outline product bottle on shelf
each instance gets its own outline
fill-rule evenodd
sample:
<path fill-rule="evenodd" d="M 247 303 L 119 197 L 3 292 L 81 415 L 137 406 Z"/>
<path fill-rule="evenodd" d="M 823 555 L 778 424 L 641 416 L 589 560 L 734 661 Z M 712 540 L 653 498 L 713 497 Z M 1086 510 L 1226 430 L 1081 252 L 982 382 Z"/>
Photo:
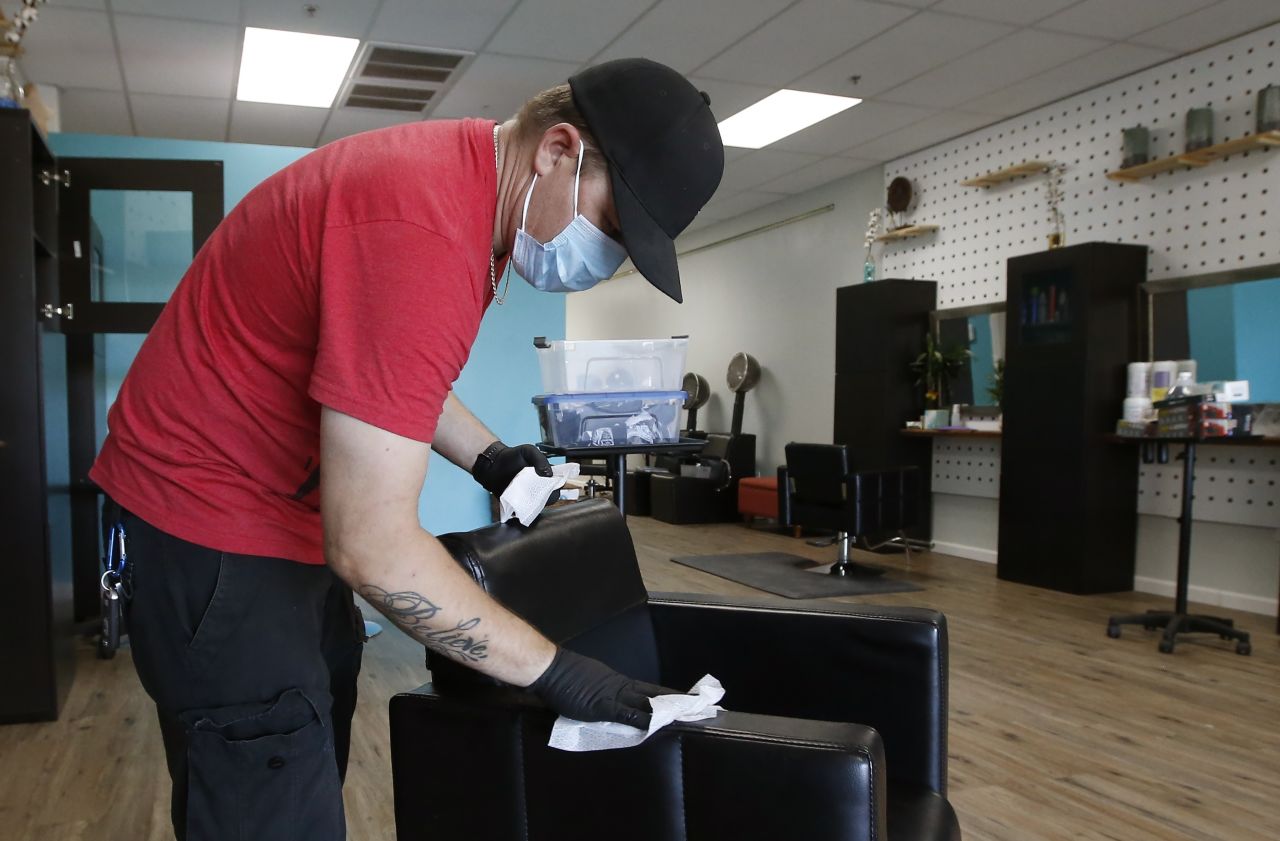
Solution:
<path fill-rule="evenodd" d="M 14 62 L 12 58 L 8 58 L 0 70 L 0 108 L 21 108 L 21 91 L 17 81 L 14 69 Z"/>

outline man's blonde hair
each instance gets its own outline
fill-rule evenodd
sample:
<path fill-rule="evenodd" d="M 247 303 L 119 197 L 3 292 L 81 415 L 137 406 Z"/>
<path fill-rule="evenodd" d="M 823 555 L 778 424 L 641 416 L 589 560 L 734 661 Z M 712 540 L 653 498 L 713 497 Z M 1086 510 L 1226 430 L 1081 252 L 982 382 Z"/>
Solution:
<path fill-rule="evenodd" d="M 543 91 L 526 102 L 515 116 L 517 138 L 535 144 L 549 128 L 562 122 L 573 126 L 579 131 L 585 147 L 586 155 L 583 165 L 584 172 L 605 172 L 605 162 L 591 131 L 573 99 L 572 92 L 568 84 L 562 84 Z"/>

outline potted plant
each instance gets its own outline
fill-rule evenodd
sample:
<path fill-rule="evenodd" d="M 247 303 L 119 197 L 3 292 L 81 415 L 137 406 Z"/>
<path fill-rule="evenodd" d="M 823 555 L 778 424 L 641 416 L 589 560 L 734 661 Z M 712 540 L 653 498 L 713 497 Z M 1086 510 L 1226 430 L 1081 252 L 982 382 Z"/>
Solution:
<path fill-rule="evenodd" d="M 968 347 L 959 346 L 943 347 L 931 332 L 926 335 L 925 348 L 910 365 L 911 371 L 917 375 L 916 384 L 924 387 L 924 398 L 926 410 L 937 410 L 948 404 L 950 378 L 958 374 L 969 361 L 972 354 Z"/>

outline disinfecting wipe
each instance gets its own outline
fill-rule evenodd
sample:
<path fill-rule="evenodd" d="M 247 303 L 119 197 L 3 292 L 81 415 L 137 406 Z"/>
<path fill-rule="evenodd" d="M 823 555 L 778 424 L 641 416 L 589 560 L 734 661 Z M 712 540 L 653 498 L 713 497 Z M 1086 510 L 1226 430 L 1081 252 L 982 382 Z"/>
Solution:
<path fill-rule="evenodd" d="M 568 479 L 576 477 L 579 473 L 581 467 L 576 463 L 567 463 L 552 466 L 553 475 L 549 477 L 538 476 L 534 467 L 530 466 L 522 469 L 500 496 L 500 521 L 505 522 L 513 517 L 517 518 L 522 525 L 527 527 L 532 524 L 544 508 L 552 492 L 561 488 Z"/>
<path fill-rule="evenodd" d="M 690 722 L 712 718 L 723 709 L 717 705 L 726 693 L 719 681 L 710 675 L 706 675 L 694 685 L 688 694 L 661 695 L 650 699 L 652 710 L 651 724 L 647 730 L 613 722 L 581 722 L 561 716 L 554 723 L 548 745 L 553 748 L 574 752 L 587 752 L 631 747 L 641 744 L 657 731 L 675 721 Z"/>

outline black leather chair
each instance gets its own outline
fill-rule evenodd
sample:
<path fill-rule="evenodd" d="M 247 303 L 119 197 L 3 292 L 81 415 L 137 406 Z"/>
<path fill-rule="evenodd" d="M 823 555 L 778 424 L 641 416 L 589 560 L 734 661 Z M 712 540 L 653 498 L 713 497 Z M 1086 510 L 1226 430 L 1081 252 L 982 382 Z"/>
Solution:
<path fill-rule="evenodd" d="M 688 524 L 737 521 L 737 485 L 741 476 L 755 476 L 755 435 L 748 434 L 709 433 L 706 437 L 707 443 L 703 450 L 694 457 L 675 463 L 659 460 L 659 466 L 668 468 L 669 474 L 655 473 L 649 477 L 650 514 L 656 519 L 673 524 Z M 697 465 L 707 470 L 710 474 L 705 477 L 679 475 L 681 463 Z"/>
<path fill-rule="evenodd" d="M 958 819 L 946 799 L 947 725 L 947 636 L 944 616 L 922 609 L 791 603 L 646 593 L 624 518 L 605 501 L 586 501 L 547 511 L 528 530 L 511 523 L 441 538 L 459 562 L 489 593 L 562 645 L 597 658 L 634 677 L 685 689 L 709 672 L 726 686 L 725 712 L 708 721 L 672 724 L 635 749 L 570 754 L 546 747 L 554 716 L 529 692 L 500 684 L 451 662 L 430 657 L 433 682 L 390 700 L 390 720 L 397 837 L 401 841 L 472 838 L 488 841 L 722 841 L 855 841 L 959 841 Z"/>
<path fill-rule="evenodd" d="M 832 575 L 879 575 L 885 570 L 881 567 L 852 562 L 849 552 L 851 543 L 872 551 L 890 543 L 903 547 L 910 561 L 910 547 L 904 531 L 916 524 L 920 506 L 920 484 L 917 467 L 907 466 L 877 470 L 853 471 L 844 445 L 793 443 L 786 445 L 786 469 L 779 471 L 780 510 L 786 511 L 786 525 L 835 531 L 840 553 L 830 571 Z"/>

